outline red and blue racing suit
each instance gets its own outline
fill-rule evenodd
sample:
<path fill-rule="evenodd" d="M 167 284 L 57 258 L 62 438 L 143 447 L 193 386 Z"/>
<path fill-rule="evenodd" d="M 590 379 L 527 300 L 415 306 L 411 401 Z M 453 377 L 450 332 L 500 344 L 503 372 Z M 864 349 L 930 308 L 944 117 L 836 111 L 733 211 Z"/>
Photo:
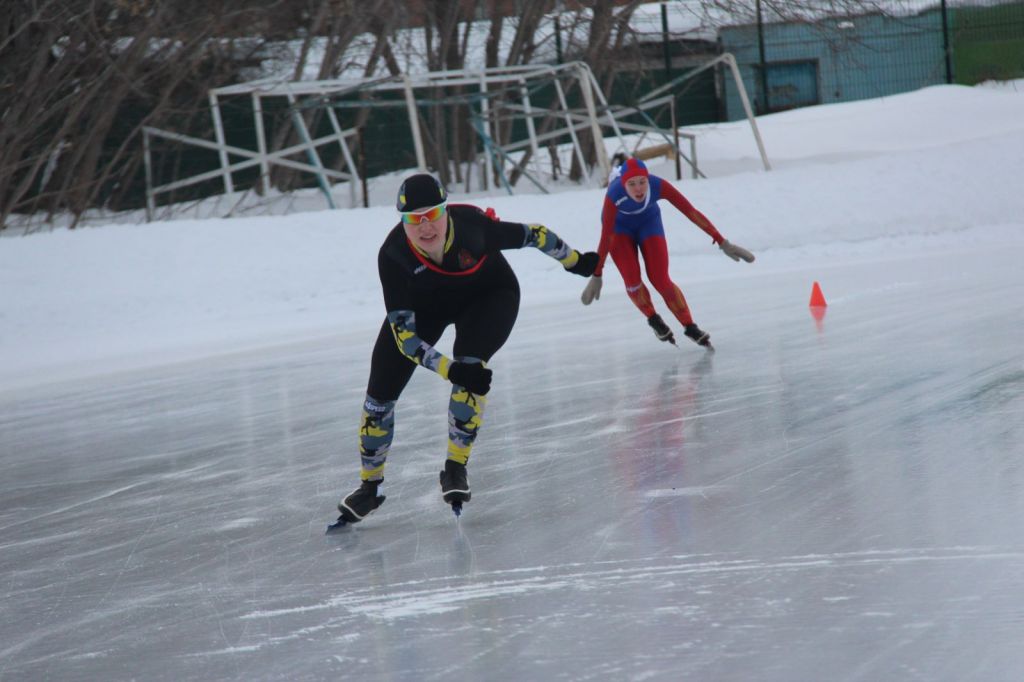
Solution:
<path fill-rule="evenodd" d="M 712 238 L 715 244 L 721 244 L 723 237 L 707 217 L 700 212 L 675 188 L 667 181 L 655 175 L 648 175 L 649 189 L 643 201 L 637 202 L 629 196 L 619 177 L 613 178 L 607 189 L 602 212 L 602 232 L 598 251 L 600 259 L 594 275 L 601 276 L 606 257 L 610 253 L 624 281 L 628 296 L 647 318 L 656 313 L 649 292 L 641 279 L 638 251 L 642 254 L 648 279 L 664 300 L 678 321 L 685 326 L 694 322 L 683 294 L 669 276 L 667 245 L 658 201 L 664 198 Z"/>

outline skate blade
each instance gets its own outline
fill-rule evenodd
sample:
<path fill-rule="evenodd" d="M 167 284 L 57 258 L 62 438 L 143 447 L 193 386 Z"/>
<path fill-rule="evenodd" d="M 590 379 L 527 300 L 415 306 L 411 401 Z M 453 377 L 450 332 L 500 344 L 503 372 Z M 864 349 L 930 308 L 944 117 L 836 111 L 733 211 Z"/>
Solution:
<path fill-rule="evenodd" d="M 701 343 L 696 344 L 700 347 L 705 349 L 709 352 L 715 352 L 715 347 L 709 342 L 701 344 Z M 676 345 L 677 349 L 685 351 L 687 347 L 683 346 Z"/>
<path fill-rule="evenodd" d="M 460 516 L 462 512 L 464 503 L 469 501 L 471 494 L 461 491 L 450 491 L 442 497 L 445 503 L 449 504 L 456 517 Z"/>
<path fill-rule="evenodd" d="M 334 534 L 340 532 L 348 527 L 351 524 L 340 515 L 336 522 L 328 525 L 325 534 Z"/>

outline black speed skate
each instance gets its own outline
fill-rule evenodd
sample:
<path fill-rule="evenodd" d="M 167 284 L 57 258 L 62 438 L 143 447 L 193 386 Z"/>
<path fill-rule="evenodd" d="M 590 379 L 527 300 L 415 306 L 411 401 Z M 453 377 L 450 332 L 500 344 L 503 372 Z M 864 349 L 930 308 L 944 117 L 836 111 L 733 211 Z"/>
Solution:
<path fill-rule="evenodd" d="M 470 500 L 471 494 L 465 465 L 449 459 L 445 461 L 445 469 L 441 471 L 439 477 L 443 500 L 450 505 L 456 516 L 460 515 L 462 511 L 462 505 Z"/>
<path fill-rule="evenodd" d="M 361 485 L 339 502 L 338 508 L 341 513 L 336 522 L 328 526 L 327 533 L 343 528 L 346 525 L 359 522 L 384 503 L 386 497 L 377 490 L 382 481 L 376 481 L 362 481 Z"/>
<path fill-rule="evenodd" d="M 713 351 L 714 349 L 710 342 L 710 337 L 708 333 L 703 331 L 695 324 L 692 323 L 685 326 L 684 335 L 692 340 L 699 345 Z"/>
<path fill-rule="evenodd" d="M 656 313 L 647 318 L 648 323 L 659 340 L 668 342 L 674 345 L 676 344 L 673 334 L 671 330 L 659 315 Z"/>

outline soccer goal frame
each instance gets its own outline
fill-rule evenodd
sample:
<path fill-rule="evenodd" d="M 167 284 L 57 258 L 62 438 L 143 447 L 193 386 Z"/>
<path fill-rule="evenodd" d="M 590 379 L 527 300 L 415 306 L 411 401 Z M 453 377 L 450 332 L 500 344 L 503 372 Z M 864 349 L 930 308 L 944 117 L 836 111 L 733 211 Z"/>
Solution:
<path fill-rule="evenodd" d="M 350 206 L 366 205 L 368 200 L 351 147 L 359 132 L 356 128 L 342 129 L 335 109 L 368 106 L 400 106 L 406 109 L 418 171 L 429 172 L 420 124 L 419 107 L 439 104 L 430 97 L 451 87 L 470 88 L 464 98 L 445 100 L 441 104 L 471 104 L 471 122 L 484 150 L 479 155 L 482 189 L 488 189 L 490 175 L 511 195 L 515 192 L 507 177 L 509 170 L 527 179 L 542 192 L 548 192 L 540 163 L 541 143 L 567 147 L 583 172 L 581 182 L 603 185 L 611 169 L 609 158 L 617 151 L 632 154 L 622 131 L 658 134 L 690 163 L 697 178 L 695 139 L 689 134 L 691 153 L 688 159 L 679 148 L 680 135 L 673 118 L 671 131 L 655 125 L 646 110 L 672 103 L 671 88 L 679 79 L 657 89 L 630 107 L 611 106 L 588 65 L 580 60 L 557 65 L 543 64 L 437 71 L 369 79 L 300 81 L 260 80 L 211 89 L 208 95 L 215 139 L 211 141 L 149 127 L 143 129 L 147 219 L 152 220 L 159 195 L 220 177 L 225 193 L 235 192 L 234 173 L 259 166 L 259 182 L 265 194 L 270 194 L 270 168 L 276 165 L 313 175 L 329 209 L 336 207 L 331 182 L 348 183 Z M 151 140 L 156 137 L 217 152 L 220 168 L 154 186 Z M 228 97 L 249 97 L 253 111 L 254 149 L 227 144 L 221 106 Z M 283 99 L 299 143 L 269 152 L 263 113 L 270 100 Z M 766 168 L 770 168 L 735 61 L 729 53 L 683 76 L 687 78 L 722 61 L 730 63 Z M 314 139 L 302 114 L 311 109 L 324 110 L 332 132 Z M 498 142 L 493 131 L 498 121 L 523 120 L 525 136 Z M 589 129 L 598 174 L 588 173 L 587 156 L 578 133 Z M 320 154 L 324 145 L 337 145 L 340 150 L 341 168 L 328 168 Z M 536 106 L 530 94 L 550 85 L 556 94 L 547 107 Z M 375 93 L 402 93 L 388 102 L 353 100 L 352 95 L 364 95 L 371 100 Z M 538 118 L 561 121 L 543 133 L 536 131 Z M 648 123 L 625 122 L 624 118 L 640 112 Z M 578 89 L 580 105 L 570 106 L 569 93 Z M 606 130 L 618 143 L 610 152 L 604 136 Z M 306 162 L 287 157 L 304 153 Z"/>

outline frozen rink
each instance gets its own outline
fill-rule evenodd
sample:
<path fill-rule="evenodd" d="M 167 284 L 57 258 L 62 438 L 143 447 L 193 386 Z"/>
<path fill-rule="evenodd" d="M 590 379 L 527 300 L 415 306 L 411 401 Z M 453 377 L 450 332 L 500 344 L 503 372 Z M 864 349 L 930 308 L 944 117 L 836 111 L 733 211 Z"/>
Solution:
<path fill-rule="evenodd" d="M 326 339 L 0 394 L 0 437 L 5 465 L 0 490 L 0 568 L 4 596 L 0 632 L 0 679 L 7 680 L 873 680 L 1020 680 L 1024 664 L 1024 277 L 1018 250 L 961 244 L 954 250 L 894 250 L 892 258 L 786 271 L 745 270 L 741 277 L 688 283 L 682 261 L 672 270 L 718 350 L 713 356 L 685 341 L 678 350 L 658 343 L 614 281 L 597 304 L 524 305 L 514 336 L 492 363 L 496 379 L 470 469 L 473 498 L 459 522 L 441 502 L 436 476 L 444 457 L 448 385 L 427 371 L 418 371 L 399 406 L 383 508 L 341 535 L 324 535 L 338 498 L 357 482 L 355 438 L 375 326 Z M 806 307 L 813 280 L 819 280 L 830 305 L 819 323 Z"/>

